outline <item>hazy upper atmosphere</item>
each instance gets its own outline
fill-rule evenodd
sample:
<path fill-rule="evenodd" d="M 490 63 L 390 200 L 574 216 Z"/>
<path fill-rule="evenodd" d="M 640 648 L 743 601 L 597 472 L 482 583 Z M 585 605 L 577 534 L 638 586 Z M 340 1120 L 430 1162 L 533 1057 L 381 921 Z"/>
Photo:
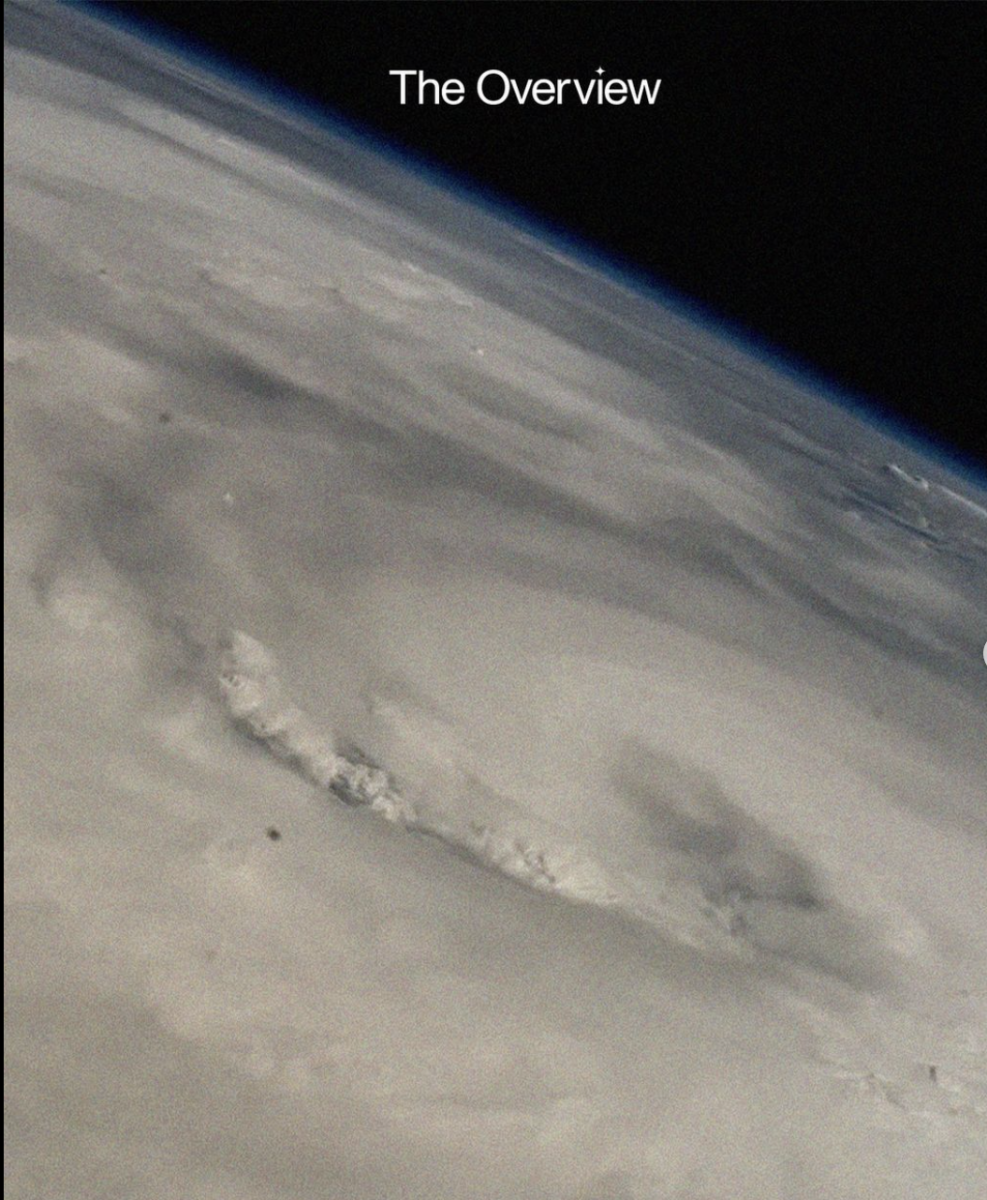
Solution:
<path fill-rule="evenodd" d="M 5 5 L 6 1180 L 13 1200 L 970 1200 L 987 1194 L 987 667 L 987 492 L 666 308 L 342 135 L 306 126 L 65 8 Z"/>

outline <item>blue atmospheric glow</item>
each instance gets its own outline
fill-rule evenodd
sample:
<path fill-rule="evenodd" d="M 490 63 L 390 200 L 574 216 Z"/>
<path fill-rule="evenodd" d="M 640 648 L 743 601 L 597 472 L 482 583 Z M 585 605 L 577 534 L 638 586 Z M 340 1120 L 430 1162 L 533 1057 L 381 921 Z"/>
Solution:
<path fill-rule="evenodd" d="M 601 248 L 489 187 L 387 137 L 368 126 L 325 105 L 314 102 L 270 76 L 239 64 L 180 34 L 165 31 L 138 17 L 111 11 L 90 0 L 60 0 L 67 6 L 81 11 L 154 50 L 181 60 L 184 66 L 213 79 L 283 117 L 357 144 L 437 188 L 448 191 L 490 216 L 543 243 L 547 249 L 568 255 L 617 285 L 671 311 L 806 390 L 855 415 L 886 436 L 981 488 L 987 486 L 987 471 L 980 462 L 885 407 L 879 400 L 851 391 L 834 378 L 735 319 L 731 319 L 615 253 Z"/>

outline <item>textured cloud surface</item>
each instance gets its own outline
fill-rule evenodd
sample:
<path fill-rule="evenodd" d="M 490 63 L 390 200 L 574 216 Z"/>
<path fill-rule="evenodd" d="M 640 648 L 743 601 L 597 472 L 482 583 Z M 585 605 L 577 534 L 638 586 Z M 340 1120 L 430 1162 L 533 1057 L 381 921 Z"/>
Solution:
<path fill-rule="evenodd" d="M 333 132 L 313 131 L 58 7 L 10 6 L 5 13 L 5 167 L 7 1187 L 12 1198 L 173 1200 L 367 1200 L 844 1200 L 982 1196 L 987 1188 L 987 939 L 985 628 L 987 497 L 980 487 L 827 404 L 690 323 Z"/>

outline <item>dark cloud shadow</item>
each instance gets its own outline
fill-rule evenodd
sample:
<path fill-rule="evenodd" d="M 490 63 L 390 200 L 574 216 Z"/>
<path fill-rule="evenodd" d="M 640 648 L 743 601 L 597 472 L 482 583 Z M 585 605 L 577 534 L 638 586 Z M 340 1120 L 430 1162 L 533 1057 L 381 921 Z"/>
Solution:
<path fill-rule="evenodd" d="M 890 981 L 891 956 L 864 921 L 833 895 L 817 870 L 792 844 L 732 802 L 713 773 L 635 740 L 626 742 L 613 773 L 618 794 L 641 819 L 655 854 L 698 885 L 712 908 L 727 913 L 733 934 L 776 960 L 821 971 L 860 988 L 880 988 Z"/>

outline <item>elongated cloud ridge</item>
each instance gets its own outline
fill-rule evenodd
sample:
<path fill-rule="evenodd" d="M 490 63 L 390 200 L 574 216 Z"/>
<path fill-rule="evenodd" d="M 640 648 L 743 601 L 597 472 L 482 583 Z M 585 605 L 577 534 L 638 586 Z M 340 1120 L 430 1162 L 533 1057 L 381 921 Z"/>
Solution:
<path fill-rule="evenodd" d="M 691 945 L 737 953 L 745 947 L 734 936 L 733 920 L 718 911 L 701 890 L 677 879 L 673 887 L 661 880 L 657 888 L 621 871 L 605 869 L 587 849 L 552 837 L 546 831 L 518 832 L 471 820 L 460 812 L 413 803 L 387 770 L 342 754 L 331 731 L 321 727 L 286 695 L 273 654 L 251 635 L 233 630 L 224 641 L 219 680 L 226 707 L 235 724 L 305 779 L 348 806 L 365 807 L 392 823 L 439 840 L 477 862 L 536 890 L 551 893 L 571 901 L 618 909 L 630 917 L 653 925 Z"/>

